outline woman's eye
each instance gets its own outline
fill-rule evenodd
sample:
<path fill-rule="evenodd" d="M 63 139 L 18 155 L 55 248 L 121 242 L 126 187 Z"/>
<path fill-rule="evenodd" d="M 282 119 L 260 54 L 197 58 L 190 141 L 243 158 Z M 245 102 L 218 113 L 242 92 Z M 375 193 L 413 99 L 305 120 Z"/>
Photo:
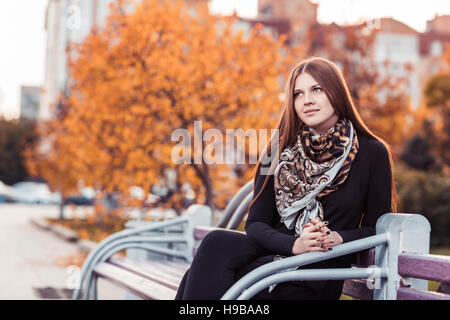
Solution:
<path fill-rule="evenodd" d="M 323 90 L 319 87 L 316 87 L 312 90 L 317 93 L 322 91 Z"/>
<path fill-rule="evenodd" d="M 297 93 L 294 93 L 294 98 L 295 98 L 301 95 L 303 93 L 299 92 L 295 92 Z"/>

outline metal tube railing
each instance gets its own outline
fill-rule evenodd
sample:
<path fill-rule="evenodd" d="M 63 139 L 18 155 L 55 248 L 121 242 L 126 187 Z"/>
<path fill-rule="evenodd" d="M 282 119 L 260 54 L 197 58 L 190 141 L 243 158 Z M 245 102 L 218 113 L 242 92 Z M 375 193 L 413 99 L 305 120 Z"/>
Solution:
<path fill-rule="evenodd" d="M 134 247 L 143 243 L 144 242 L 149 243 L 153 242 L 151 237 L 143 237 L 135 236 L 133 237 L 128 237 L 124 239 L 119 239 L 103 247 L 98 253 L 85 270 L 85 275 L 87 283 L 89 283 L 92 277 L 92 273 L 94 268 L 97 263 L 106 261 L 110 257 L 117 252 Z M 168 249 L 163 247 L 157 246 L 152 246 L 151 244 L 147 244 L 141 247 L 146 249 L 146 250 L 175 257 L 181 257 L 187 259 L 186 254 L 173 249 Z M 82 286 L 82 282 L 80 280 L 80 287 Z M 183 241 L 187 243 L 187 238 Z"/>
<path fill-rule="evenodd" d="M 313 280 L 334 280 L 357 279 L 365 279 L 373 277 L 375 275 L 380 278 L 384 278 L 387 277 L 387 268 L 341 268 L 319 269 L 297 270 L 278 273 L 265 278 L 255 283 L 243 292 L 236 300 L 248 300 L 263 289 L 267 288 L 273 284 L 290 281 Z"/>
<path fill-rule="evenodd" d="M 109 236 L 100 242 L 95 249 L 90 252 L 83 265 L 80 278 L 80 287 L 75 289 L 72 295 L 72 299 L 77 299 L 86 277 L 88 277 L 92 271 L 93 267 L 98 260 L 97 256 L 105 251 L 104 248 L 112 243 L 121 239 L 129 237 L 150 231 L 159 229 L 179 224 L 188 223 L 189 219 L 186 217 L 180 217 L 172 220 L 160 222 L 155 222 L 150 225 L 140 227 L 130 230 L 126 230 L 120 231 Z"/>
<path fill-rule="evenodd" d="M 221 299 L 224 300 L 232 300 L 237 298 L 244 290 L 263 278 L 284 270 L 326 260 L 344 255 L 353 253 L 371 248 L 380 245 L 386 244 L 389 240 L 389 233 L 384 233 L 334 246 L 332 251 L 324 252 L 311 252 L 299 255 L 292 256 L 287 258 L 272 262 L 262 266 L 252 271 L 243 277 L 232 286 L 224 295 Z"/>
<path fill-rule="evenodd" d="M 108 259 L 113 255 L 118 252 L 125 249 L 141 249 L 174 257 L 185 258 L 184 254 L 171 249 L 167 249 L 162 247 L 156 246 L 151 245 L 138 242 L 128 241 L 124 241 L 123 243 L 112 248 L 108 251 L 97 261 L 92 270 L 90 270 L 86 280 L 86 285 L 85 290 L 82 297 L 85 300 L 89 299 L 89 294 L 92 290 L 92 294 L 95 298 L 94 292 L 96 291 L 96 277 L 93 273 L 95 266 L 99 263 L 105 262 Z"/>
<path fill-rule="evenodd" d="M 229 221 L 226 227 L 226 229 L 234 230 L 238 228 L 248 210 L 253 197 L 253 192 L 250 192 L 245 198 L 239 205 L 238 207 Z"/>
<path fill-rule="evenodd" d="M 250 180 L 234 195 L 223 212 L 220 220 L 217 225 L 217 227 L 219 227 L 224 228 L 232 217 L 233 216 L 236 209 L 240 204 L 247 196 L 253 189 L 253 180 Z"/>

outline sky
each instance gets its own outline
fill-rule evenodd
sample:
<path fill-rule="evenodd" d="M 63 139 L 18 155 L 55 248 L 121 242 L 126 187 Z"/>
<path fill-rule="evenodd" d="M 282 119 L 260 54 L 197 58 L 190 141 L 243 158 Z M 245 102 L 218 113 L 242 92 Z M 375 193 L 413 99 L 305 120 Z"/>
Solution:
<path fill-rule="evenodd" d="M 9 118 L 19 117 L 20 85 L 42 85 L 44 80 L 45 34 L 44 26 L 46 5 L 48 0 L 0 0 L 0 113 Z M 379 17 L 392 17 L 407 24 L 418 31 L 423 32 L 426 27 L 426 21 L 432 19 L 435 15 L 450 14 L 450 0 L 311 0 L 311 2 L 319 4 L 318 11 L 318 20 L 322 23 L 328 23 L 349 24 Z M 239 16 L 254 17 L 257 12 L 257 0 L 210 0 L 210 10 L 215 14 L 231 14 L 235 9 Z"/>

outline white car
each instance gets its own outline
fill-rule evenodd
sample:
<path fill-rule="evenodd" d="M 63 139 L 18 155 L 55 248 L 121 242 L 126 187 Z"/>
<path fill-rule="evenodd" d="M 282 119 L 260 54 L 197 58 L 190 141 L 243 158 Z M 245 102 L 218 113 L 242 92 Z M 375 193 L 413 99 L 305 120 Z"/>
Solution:
<path fill-rule="evenodd" d="M 14 190 L 10 186 L 6 185 L 1 181 L 0 182 L 0 203 L 2 198 L 4 202 L 6 200 L 11 200 L 13 195 Z"/>
<path fill-rule="evenodd" d="M 43 204 L 56 204 L 61 201 L 61 197 L 59 193 L 53 193 L 49 190 L 48 185 L 44 183 L 34 182 L 19 182 L 12 185 L 13 192 L 12 193 L 12 200 L 16 202 L 26 203 Z"/>

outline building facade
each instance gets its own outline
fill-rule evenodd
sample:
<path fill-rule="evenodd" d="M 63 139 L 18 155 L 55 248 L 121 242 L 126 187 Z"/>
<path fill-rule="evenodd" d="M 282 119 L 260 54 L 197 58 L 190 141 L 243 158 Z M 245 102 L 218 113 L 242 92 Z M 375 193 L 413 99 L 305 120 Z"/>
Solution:
<path fill-rule="evenodd" d="M 40 100 L 40 94 L 41 88 L 37 86 L 21 86 L 20 112 L 20 119 L 27 119 L 36 120 L 38 119 Z"/>
<path fill-rule="evenodd" d="M 321 24 L 317 22 L 317 5 L 307 0 L 258 0 L 258 17 L 263 24 L 267 24 L 264 19 L 280 20 L 289 22 L 289 29 L 286 33 L 290 34 L 290 43 L 297 44 L 307 39 L 311 55 L 318 55 L 326 57 L 334 56 L 326 50 L 331 40 L 333 48 L 344 46 L 345 40 L 346 28 L 364 28 L 371 29 L 376 31 L 372 50 L 374 63 L 381 78 L 387 78 L 391 81 L 402 80 L 403 88 L 410 98 L 411 106 L 416 109 L 421 103 L 423 85 L 429 77 L 444 68 L 448 67 L 442 57 L 446 43 L 450 43 L 450 15 L 437 15 L 431 20 L 427 22 L 427 31 L 423 33 L 418 32 L 405 24 L 392 18 L 381 18 L 358 25 L 348 26 L 341 26 L 334 23 L 330 24 Z M 339 61 L 334 61 L 340 66 Z M 383 93 L 379 96 L 382 100 Z"/>
<path fill-rule="evenodd" d="M 308 0 L 258 0 L 258 18 L 270 18 L 283 19 L 289 22 L 291 29 L 291 37 L 290 41 L 294 44 L 300 43 L 306 36 L 310 27 L 317 23 L 317 14 L 318 4 L 313 3 Z"/>
<path fill-rule="evenodd" d="M 377 32 L 373 50 L 375 63 L 378 67 L 380 74 L 393 79 L 400 78 L 405 79 L 405 89 L 411 97 L 411 106 L 416 107 L 421 103 L 421 89 L 427 78 L 445 67 L 442 57 L 445 43 L 450 43 L 450 15 L 436 16 L 427 23 L 427 29 L 426 33 L 420 33 L 401 22 L 391 18 L 377 19 Z M 67 66 L 68 56 L 66 49 L 69 42 L 81 42 L 94 26 L 101 28 L 105 23 L 109 10 L 109 4 L 115 0 L 49 0 L 47 5 L 45 26 L 47 33 L 45 80 L 41 96 L 39 118 L 44 119 L 50 118 L 52 114 L 51 106 L 55 104 L 59 95 L 66 90 L 69 77 Z M 317 23 L 317 13 L 318 5 L 306 0 L 258 0 L 258 16 L 254 18 L 239 18 L 234 27 L 248 33 L 255 24 L 262 24 L 265 31 L 275 37 L 285 34 L 289 35 L 287 41 L 291 45 L 297 45 L 308 39 L 315 48 L 315 54 L 326 55 L 320 48 L 325 38 L 337 43 L 343 43 L 343 27 L 335 24 L 325 25 Z M 208 0 L 185 0 L 193 9 L 198 6 L 203 8 L 207 7 Z M 311 29 L 315 32 L 311 38 Z"/>
<path fill-rule="evenodd" d="M 403 88 L 410 98 L 411 107 L 416 108 L 420 104 L 421 94 L 420 80 L 418 71 L 420 67 L 420 33 L 403 23 L 392 18 L 382 18 L 380 21 L 380 27 L 377 31 L 374 44 L 374 59 L 378 69 L 381 79 L 388 79 L 392 81 L 403 80 Z"/>
<path fill-rule="evenodd" d="M 48 0 L 46 11 L 45 24 L 45 28 L 47 36 L 45 63 L 45 79 L 41 99 L 41 108 L 38 115 L 40 119 L 50 119 L 60 94 L 66 91 L 69 78 L 67 63 L 70 52 L 65 51 L 69 43 L 81 43 L 94 27 L 101 28 L 105 26 L 107 17 L 110 12 L 109 5 L 116 0 Z M 185 0 L 188 5 L 194 10 L 201 9 L 207 9 L 208 4 L 208 0 Z M 125 10 L 134 10 L 132 6 L 125 8 Z"/>
<path fill-rule="evenodd" d="M 68 60 L 67 45 L 71 42 L 80 43 L 94 26 L 101 27 L 104 23 L 109 12 L 108 6 L 114 0 L 49 0 L 46 8 L 45 27 L 47 37 L 45 63 L 45 78 L 41 100 L 41 108 L 39 114 L 39 119 L 49 119 L 52 114 L 52 110 L 57 102 L 58 96 L 66 90 L 68 76 L 68 71 L 67 64 Z"/>

